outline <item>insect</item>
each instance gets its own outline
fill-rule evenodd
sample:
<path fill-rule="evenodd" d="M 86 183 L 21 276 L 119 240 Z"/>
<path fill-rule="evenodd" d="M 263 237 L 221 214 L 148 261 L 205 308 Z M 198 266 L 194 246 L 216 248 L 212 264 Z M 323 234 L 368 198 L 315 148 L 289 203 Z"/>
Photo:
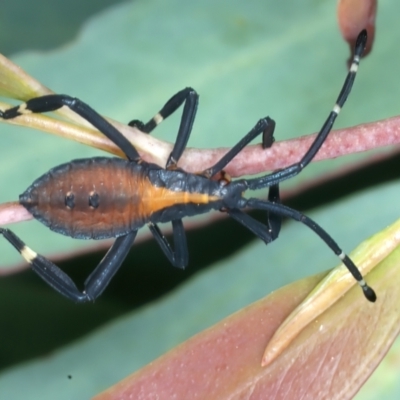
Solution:
<path fill-rule="evenodd" d="M 0 118 L 12 119 L 26 113 L 45 113 L 66 106 L 85 119 L 112 141 L 123 151 L 127 159 L 104 157 L 80 159 L 55 167 L 32 183 L 19 199 L 20 203 L 38 220 L 54 231 L 74 238 L 93 239 L 117 238 L 106 255 L 86 280 L 84 291 L 80 291 L 70 277 L 49 260 L 30 249 L 9 229 L 0 228 L 0 232 L 21 254 L 39 276 L 59 293 L 76 302 L 86 302 L 96 299 L 104 290 L 120 267 L 133 243 L 139 228 L 147 224 L 156 241 L 173 266 L 183 269 L 188 263 L 188 251 L 182 218 L 216 210 L 224 211 L 247 228 L 267 244 L 275 240 L 280 232 L 282 216 L 302 223 L 315 232 L 346 266 L 359 284 L 368 300 L 375 301 L 376 297 L 373 289 L 368 286 L 356 266 L 321 226 L 300 212 L 281 204 L 279 193 L 279 183 L 295 176 L 311 161 L 327 137 L 352 87 L 367 37 L 365 30 L 358 37 L 352 64 L 336 103 L 311 146 L 300 161 L 285 168 L 258 178 L 231 180 L 225 177 L 218 180 L 212 180 L 248 143 L 262 134 L 264 148 L 272 145 L 275 122 L 268 117 L 260 119 L 250 131 L 214 165 L 197 174 L 189 173 L 178 168 L 178 162 L 187 144 L 195 117 L 198 103 L 198 95 L 191 87 L 176 93 L 146 125 L 136 120 L 129 125 L 138 126 L 143 131 L 149 133 L 160 123 L 184 104 L 182 115 L 176 141 L 167 161 L 165 168 L 143 161 L 135 148 L 121 133 L 90 107 L 78 99 L 65 95 L 48 95 L 31 99 L 21 105 L 0 112 Z M 161 232 L 157 223 L 171 222 L 173 230 L 173 249 Z M 269 188 L 268 200 L 243 197 L 244 191 Z M 243 209 L 257 209 L 266 211 L 266 220 L 263 224 L 245 213 Z"/>

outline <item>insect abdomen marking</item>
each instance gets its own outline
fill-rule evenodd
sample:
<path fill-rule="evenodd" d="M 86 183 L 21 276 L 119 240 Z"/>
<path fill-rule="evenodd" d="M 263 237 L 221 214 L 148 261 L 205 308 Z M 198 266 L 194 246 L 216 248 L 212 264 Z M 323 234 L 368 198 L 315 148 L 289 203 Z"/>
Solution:
<path fill-rule="evenodd" d="M 89 206 L 93 209 L 95 209 L 99 207 L 100 203 L 100 197 L 98 193 L 94 191 L 93 191 L 89 193 Z"/>
<path fill-rule="evenodd" d="M 75 198 L 74 194 L 70 191 L 66 193 L 65 200 L 65 206 L 70 209 L 73 209 L 75 205 Z"/>
<path fill-rule="evenodd" d="M 146 208 L 146 212 L 149 216 L 152 222 L 166 222 L 171 220 L 170 216 L 173 215 L 177 218 L 200 214 L 208 211 L 214 208 L 219 210 L 222 200 L 222 195 L 218 181 L 211 181 L 205 177 L 180 171 L 170 171 L 161 169 L 157 170 L 149 171 L 148 175 L 150 184 L 147 188 L 146 199 L 143 204 Z"/>

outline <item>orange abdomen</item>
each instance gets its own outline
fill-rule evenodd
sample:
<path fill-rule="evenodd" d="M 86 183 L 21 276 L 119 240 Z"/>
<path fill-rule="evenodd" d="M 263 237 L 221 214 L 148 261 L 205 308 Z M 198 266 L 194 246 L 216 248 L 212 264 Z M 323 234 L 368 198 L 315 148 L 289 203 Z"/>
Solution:
<path fill-rule="evenodd" d="M 140 173 L 140 167 L 136 173 L 129 166 L 129 162 L 123 159 L 100 157 L 96 158 L 77 160 L 54 168 L 34 182 L 20 197 L 20 203 L 26 207 L 37 219 L 53 230 L 75 238 L 92 238 L 96 239 L 119 236 L 132 231 L 132 223 L 139 226 L 143 225 L 145 216 L 140 215 L 140 208 L 137 204 L 141 202 L 140 194 L 143 190 L 145 176 Z"/>

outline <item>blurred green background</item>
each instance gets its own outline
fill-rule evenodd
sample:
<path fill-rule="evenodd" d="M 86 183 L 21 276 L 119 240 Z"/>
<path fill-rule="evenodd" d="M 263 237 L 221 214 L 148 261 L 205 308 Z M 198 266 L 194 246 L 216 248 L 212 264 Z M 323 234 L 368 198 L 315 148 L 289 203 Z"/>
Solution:
<path fill-rule="evenodd" d="M 260 118 L 269 115 L 277 121 L 276 139 L 280 140 L 317 131 L 333 105 L 346 73 L 347 45 L 342 40 L 337 28 L 335 2 L 252 0 L 248 2 L 219 0 L 194 3 L 182 0 L 121 2 L 109 1 L 64 2 L 53 0 L 27 4 L 22 1 L 6 2 L 0 14 L 0 51 L 54 91 L 80 97 L 101 113 L 121 121 L 150 118 L 171 95 L 186 86 L 193 86 L 200 94 L 200 106 L 189 147 L 233 146 Z M 335 266 L 337 260 L 320 241 L 304 227 L 293 222 L 285 223 L 279 239 L 267 248 L 233 220 L 208 215 L 197 220 L 198 226 L 187 231 L 191 263 L 185 272 L 172 268 L 146 230 L 106 292 L 93 304 L 73 305 L 48 288 L 30 269 L 18 274 L 6 275 L 21 259 L 8 243 L 0 240 L 1 270 L 4 274 L 0 280 L 0 393 L 11 399 L 62 399 L 89 398 L 197 332 L 284 284 Z M 392 148 L 311 165 L 298 177 L 284 184 L 285 203 L 314 217 L 348 252 L 360 242 L 398 218 L 397 200 L 399 193 L 397 178 L 400 158 Z M 400 52 L 396 52 L 400 33 L 396 29 L 400 6 L 395 0 L 388 0 L 379 6 L 376 42 L 372 54 L 362 63 L 355 87 L 338 121 L 337 127 L 345 127 L 398 115 Z M 53 166 L 75 158 L 100 154 L 95 150 L 42 133 L 1 124 L 0 202 L 15 200 L 32 181 Z M 83 282 L 104 254 L 105 248 L 94 252 L 94 244 L 61 237 L 33 221 L 12 227 L 34 250 L 60 260 L 59 265 L 78 282 Z M 398 363 L 395 352 L 389 358 L 391 376 L 384 365 L 356 398 L 360 399 L 395 398 L 398 389 L 393 375 Z M 156 130 L 153 135 L 174 142 L 179 119 L 178 113 Z"/>

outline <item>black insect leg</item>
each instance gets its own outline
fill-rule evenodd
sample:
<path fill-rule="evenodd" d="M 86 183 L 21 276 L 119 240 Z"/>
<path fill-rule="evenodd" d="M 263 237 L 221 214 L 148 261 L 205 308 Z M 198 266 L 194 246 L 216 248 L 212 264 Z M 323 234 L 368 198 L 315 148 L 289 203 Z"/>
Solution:
<path fill-rule="evenodd" d="M 263 133 L 263 148 L 271 147 L 274 140 L 273 135 L 275 127 L 275 121 L 268 117 L 266 117 L 258 121 L 256 125 L 233 147 L 213 166 L 204 170 L 201 174 L 209 178 L 213 177 L 215 175 L 224 169 L 229 162 L 247 145 L 255 138 L 259 135 Z"/>
<path fill-rule="evenodd" d="M 139 160 L 140 156 L 134 147 L 125 136 L 99 114 L 86 104 L 78 99 L 65 95 L 47 95 L 40 97 L 34 98 L 21 105 L 4 111 L 0 111 L 0 118 L 7 119 L 12 119 L 22 114 L 35 113 L 42 113 L 54 111 L 64 106 L 66 106 L 89 122 L 102 133 L 119 147 L 125 154 L 129 160 Z"/>
<path fill-rule="evenodd" d="M 157 224 L 150 223 L 148 224 L 149 228 L 160 247 L 166 256 L 173 266 L 183 269 L 187 266 L 188 262 L 188 251 L 186 237 L 182 221 L 181 218 L 177 220 L 172 220 L 173 236 L 174 246 L 174 250 L 173 250 L 165 237 L 162 233 Z"/>
<path fill-rule="evenodd" d="M 309 164 L 325 141 L 331 130 L 334 122 L 345 102 L 352 88 L 358 68 L 361 56 L 365 48 L 367 38 L 367 34 L 364 29 L 359 35 L 356 42 L 355 50 L 351 66 L 342 88 L 335 105 L 309 149 L 300 161 L 285 168 L 260 178 L 250 179 L 247 180 L 248 188 L 252 190 L 260 189 L 266 187 L 277 184 L 282 181 L 286 180 L 298 174 Z"/>
<path fill-rule="evenodd" d="M 213 166 L 203 171 L 202 174 L 210 178 L 219 172 L 248 144 L 256 137 L 262 133 L 263 137 L 262 145 L 264 149 L 271 147 L 274 142 L 275 121 L 268 117 L 262 119 L 232 148 Z M 278 237 L 281 226 L 281 217 L 278 215 L 267 213 L 267 222 L 265 225 L 255 220 L 251 217 L 236 208 L 235 210 L 226 210 L 230 215 L 239 222 L 249 228 L 252 232 L 266 243 L 273 241 Z M 274 185 L 269 189 L 268 200 L 272 202 L 280 202 L 279 191 L 279 185 Z"/>
<path fill-rule="evenodd" d="M 127 235 L 117 238 L 112 246 L 91 275 L 88 278 L 85 283 L 85 290 L 81 293 L 70 277 L 51 261 L 36 253 L 28 247 L 11 231 L 7 229 L 0 228 L 0 232 L 20 253 L 31 266 L 31 267 L 46 283 L 58 292 L 73 301 L 81 303 L 94 300 L 102 293 L 109 283 L 111 279 L 118 270 L 130 249 L 136 236 L 137 231 L 132 232 Z"/>
<path fill-rule="evenodd" d="M 119 269 L 123 261 L 124 261 L 132 246 L 137 234 L 137 230 L 135 230 L 126 235 L 117 238 L 111 247 L 95 269 L 85 281 L 85 293 L 90 300 L 93 300 L 102 294 L 115 274 Z"/>
<path fill-rule="evenodd" d="M 281 228 L 282 220 L 281 216 L 275 213 L 267 212 L 267 220 L 266 224 L 270 232 L 273 239 L 274 240 L 278 238 Z M 281 204 L 280 198 L 279 185 L 274 185 L 269 188 L 268 199 L 269 203 L 276 203 Z"/>
<path fill-rule="evenodd" d="M 184 89 L 188 90 L 179 128 L 176 140 L 172 151 L 167 161 L 166 165 L 166 169 L 177 169 L 177 164 L 186 146 L 192 130 L 194 120 L 196 115 L 198 104 L 198 94 L 192 89 Z"/>
<path fill-rule="evenodd" d="M 281 204 L 269 202 L 253 198 L 246 200 L 246 206 L 256 209 L 264 210 L 274 214 L 280 215 L 282 217 L 287 217 L 304 224 L 317 234 L 325 243 L 340 259 L 358 283 L 362 289 L 366 298 L 373 303 L 376 299 L 376 295 L 372 288 L 370 288 L 364 280 L 362 275 L 351 259 L 342 251 L 338 245 L 327 232 L 314 221 L 310 219 L 310 218 L 299 212 Z"/>
<path fill-rule="evenodd" d="M 185 88 L 177 93 L 169 99 L 159 112 L 148 122 L 144 124 L 136 120 L 130 122 L 129 125 L 137 127 L 144 132 L 149 133 L 165 119 L 173 113 L 184 103 L 185 103 L 176 140 L 173 149 L 168 158 L 166 165 L 166 169 L 176 169 L 179 160 L 186 146 L 190 136 L 198 105 L 198 93 L 191 88 Z M 184 269 L 188 263 L 188 252 L 185 232 L 184 231 L 182 220 L 173 220 L 172 224 L 174 240 L 174 251 L 156 224 L 150 223 L 149 227 L 154 237 L 164 253 L 173 266 Z"/>
<path fill-rule="evenodd" d="M 265 224 L 258 221 L 246 213 L 238 209 L 227 209 L 227 213 L 234 219 L 243 225 L 259 238 L 268 244 L 277 239 L 280 232 L 281 226 L 281 215 L 271 212 L 267 210 L 267 221 Z M 268 202 L 280 203 L 279 190 L 278 184 L 270 188 L 268 198 Z"/>
<path fill-rule="evenodd" d="M 167 161 L 166 169 L 175 169 L 178 162 L 186 146 L 191 133 L 194 120 L 196 115 L 199 97 L 196 91 L 191 88 L 185 88 L 177 93 L 169 99 L 159 112 L 149 121 L 145 124 L 137 120 L 134 120 L 129 123 L 130 126 L 134 126 L 146 133 L 149 133 L 163 121 L 172 114 L 184 103 L 185 103 L 177 136 L 177 138 L 172 151 Z"/>
<path fill-rule="evenodd" d="M 228 209 L 227 212 L 231 217 L 243 225 L 248 229 L 255 235 L 262 240 L 267 244 L 271 243 L 275 238 L 272 231 L 264 224 L 256 220 L 250 216 L 246 213 L 238 209 Z"/>

